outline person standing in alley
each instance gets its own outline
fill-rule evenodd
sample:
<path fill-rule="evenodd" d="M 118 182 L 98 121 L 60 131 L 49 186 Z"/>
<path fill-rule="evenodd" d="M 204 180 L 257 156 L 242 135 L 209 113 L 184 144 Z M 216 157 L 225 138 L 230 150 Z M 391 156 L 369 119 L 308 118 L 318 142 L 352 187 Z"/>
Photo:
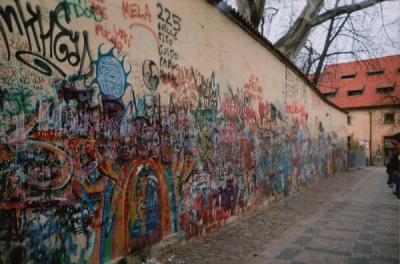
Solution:
<path fill-rule="evenodd" d="M 399 190 L 400 168 L 400 133 L 398 133 L 392 136 L 392 144 L 394 148 L 394 153 L 389 162 L 386 166 L 386 171 L 388 174 L 388 180 L 387 184 L 392 187 L 393 192 L 396 194 L 397 198 L 400 198 Z"/>

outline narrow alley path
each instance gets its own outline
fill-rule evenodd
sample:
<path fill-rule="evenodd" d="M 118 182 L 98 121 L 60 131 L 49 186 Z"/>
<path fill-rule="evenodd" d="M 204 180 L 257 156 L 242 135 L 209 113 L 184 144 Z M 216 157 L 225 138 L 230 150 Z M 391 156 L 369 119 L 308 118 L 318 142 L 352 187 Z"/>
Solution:
<path fill-rule="evenodd" d="M 158 257 L 161 263 L 266 263 L 288 264 L 315 263 L 399 263 L 399 201 L 391 192 L 386 183 L 387 177 L 384 168 L 371 167 L 361 171 L 337 174 L 312 183 L 306 186 L 304 190 L 270 206 L 259 208 L 214 232 L 195 239 L 176 249 L 168 255 Z"/>

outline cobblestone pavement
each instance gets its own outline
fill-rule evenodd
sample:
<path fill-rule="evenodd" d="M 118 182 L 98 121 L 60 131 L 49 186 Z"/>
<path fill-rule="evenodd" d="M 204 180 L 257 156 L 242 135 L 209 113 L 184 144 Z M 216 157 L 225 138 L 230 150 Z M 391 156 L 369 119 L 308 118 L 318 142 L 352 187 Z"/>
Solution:
<path fill-rule="evenodd" d="M 314 263 L 399 263 L 399 201 L 391 192 L 386 183 L 387 177 L 383 167 L 371 167 L 361 171 L 337 174 L 314 182 L 308 185 L 301 191 L 272 205 L 261 207 L 240 217 L 233 222 L 224 226 L 217 230 L 201 237 L 189 241 L 168 254 L 156 257 L 162 263 L 266 263 L 289 264 Z"/>

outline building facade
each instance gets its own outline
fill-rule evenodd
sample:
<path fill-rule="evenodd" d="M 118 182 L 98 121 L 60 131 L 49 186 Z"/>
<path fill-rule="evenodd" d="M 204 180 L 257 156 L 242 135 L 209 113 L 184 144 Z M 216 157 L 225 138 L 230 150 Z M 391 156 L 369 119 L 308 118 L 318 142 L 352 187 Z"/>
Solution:
<path fill-rule="evenodd" d="M 319 85 L 319 89 L 325 96 L 330 101 L 348 112 L 348 140 L 364 147 L 366 156 L 370 165 L 384 165 L 393 152 L 389 137 L 394 134 L 400 132 L 400 55 L 394 55 L 385 57 L 361 61 L 329 65 L 325 69 Z"/>

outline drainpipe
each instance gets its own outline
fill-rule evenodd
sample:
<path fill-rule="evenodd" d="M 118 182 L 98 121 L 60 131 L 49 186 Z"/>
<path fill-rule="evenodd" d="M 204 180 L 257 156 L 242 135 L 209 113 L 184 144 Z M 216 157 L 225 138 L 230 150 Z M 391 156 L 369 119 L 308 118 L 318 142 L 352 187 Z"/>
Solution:
<path fill-rule="evenodd" d="M 369 115 L 369 127 L 370 129 L 369 134 L 370 138 L 369 136 L 370 145 L 369 149 L 370 153 L 369 152 L 370 157 L 369 162 L 370 164 L 368 165 L 372 166 L 372 112 L 370 111 L 368 111 Z"/>

